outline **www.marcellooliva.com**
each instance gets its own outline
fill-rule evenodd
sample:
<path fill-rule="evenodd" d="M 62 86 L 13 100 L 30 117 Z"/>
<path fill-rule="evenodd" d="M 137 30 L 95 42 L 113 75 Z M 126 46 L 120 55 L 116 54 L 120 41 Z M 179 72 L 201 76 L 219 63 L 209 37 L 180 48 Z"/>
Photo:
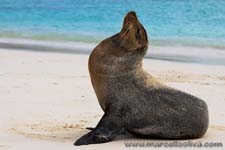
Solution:
<path fill-rule="evenodd" d="M 191 147 L 196 148 L 212 148 L 214 147 L 221 148 L 223 147 L 223 143 L 221 142 L 201 142 L 185 141 L 174 141 L 170 142 L 166 141 L 168 142 L 126 142 L 125 141 L 124 146 L 129 149 L 130 148 L 144 148 L 148 147 L 161 148 L 191 148 Z"/>

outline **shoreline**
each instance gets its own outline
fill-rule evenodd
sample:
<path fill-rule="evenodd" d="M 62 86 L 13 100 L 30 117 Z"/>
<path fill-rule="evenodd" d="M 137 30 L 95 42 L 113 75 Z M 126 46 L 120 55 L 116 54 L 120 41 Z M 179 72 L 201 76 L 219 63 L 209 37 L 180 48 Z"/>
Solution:
<path fill-rule="evenodd" d="M 212 65 L 225 65 L 225 48 L 224 50 L 220 49 L 203 47 L 201 48 L 197 47 L 183 46 L 164 46 L 152 46 L 150 41 L 150 43 L 149 48 L 145 57 L 146 58 L 162 60 L 182 62 L 192 63 L 196 63 Z M 25 39 L 5 38 L 0 38 L 0 48 L 15 50 L 37 51 L 46 52 L 64 53 L 77 54 L 90 54 L 90 53 L 97 44 L 97 43 L 72 42 L 70 41 L 47 41 L 35 40 Z"/>

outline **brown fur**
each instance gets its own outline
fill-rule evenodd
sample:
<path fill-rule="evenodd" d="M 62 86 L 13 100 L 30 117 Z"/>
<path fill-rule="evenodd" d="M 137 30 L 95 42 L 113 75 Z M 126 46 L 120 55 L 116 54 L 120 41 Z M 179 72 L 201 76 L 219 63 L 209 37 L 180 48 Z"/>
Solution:
<path fill-rule="evenodd" d="M 122 29 L 119 33 L 109 38 L 102 41 L 92 52 L 89 59 L 89 69 L 92 83 L 100 105 L 105 113 L 104 115 L 96 127 L 90 132 L 79 139 L 74 145 L 78 145 L 93 144 L 107 142 L 123 132 L 128 131 L 133 134 L 141 137 L 152 138 L 181 139 L 197 138 L 202 136 L 206 131 L 208 127 L 208 112 L 206 103 L 198 98 L 183 92 L 163 85 L 142 69 L 142 61 L 148 46 L 148 40 L 146 31 L 139 21 L 135 13 L 136 12 L 129 12 L 125 17 Z"/>

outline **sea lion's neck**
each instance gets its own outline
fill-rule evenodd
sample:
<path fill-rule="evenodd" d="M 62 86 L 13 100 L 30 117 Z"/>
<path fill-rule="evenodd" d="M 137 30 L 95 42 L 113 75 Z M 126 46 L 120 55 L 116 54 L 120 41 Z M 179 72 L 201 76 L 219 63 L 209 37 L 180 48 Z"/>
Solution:
<path fill-rule="evenodd" d="M 113 56 L 111 56 L 108 58 L 105 59 L 107 60 L 95 61 L 91 59 L 89 61 L 89 69 L 90 73 L 96 75 L 94 76 L 98 76 L 102 77 L 105 76 L 114 78 L 116 77 L 127 76 L 138 73 L 143 72 L 142 65 L 142 60 L 134 60 L 135 58 L 126 59 Z"/>

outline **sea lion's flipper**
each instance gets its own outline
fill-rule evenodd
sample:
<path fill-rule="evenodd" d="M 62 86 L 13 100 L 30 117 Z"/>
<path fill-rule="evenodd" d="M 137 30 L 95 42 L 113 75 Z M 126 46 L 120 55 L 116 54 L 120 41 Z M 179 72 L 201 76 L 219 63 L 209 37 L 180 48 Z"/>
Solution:
<path fill-rule="evenodd" d="M 110 140 L 120 134 L 124 129 L 121 123 L 122 122 L 118 120 L 120 119 L 116 117 L 111 114 L 110 115 L 104 114 L 102 118 L 99 122 L 97 126 L 91 131 L 90 132 L 83 136 L 74 143 L 74 145 L 78 145 L 76 146 L 83 145 L 93 144 L 109 142 Z"/>
<path fill-rule="evenodd" d="M 95 129 L 94 127 L 86 127 L 87 130 L 91 130 L 91 131 Z"/>
<path fill-rule="evenodd" d="M 83 136 L 74 143 L 74 145 L 78 146 L 82 145 L 95 144 L 100 143 L 104 143 L 110 141 L 110 137 L 108 137 L 103 134 L 99 131 L 98 132 L 93 130 L 94 131 L 91 131 L 85 135 Z"/>

